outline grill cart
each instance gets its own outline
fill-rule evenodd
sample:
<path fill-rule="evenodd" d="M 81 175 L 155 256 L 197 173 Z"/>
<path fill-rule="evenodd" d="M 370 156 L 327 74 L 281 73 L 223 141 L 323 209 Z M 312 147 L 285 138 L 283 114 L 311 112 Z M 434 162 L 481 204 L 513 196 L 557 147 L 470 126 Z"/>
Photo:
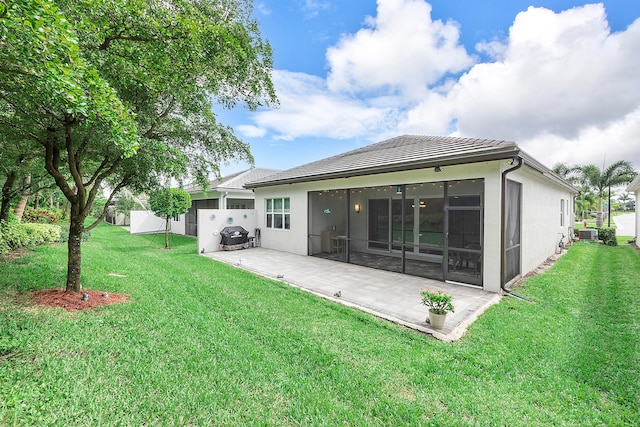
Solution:
<path fill-rule="evenodd" d="M 220 234 L 221 236 L 220 249 L 227 250 L 227 251 L 234 250 L 249 248 L 249 241 L 248 234 L 249 232 L 240 226 L 229 226 L 221 230 Z"/>

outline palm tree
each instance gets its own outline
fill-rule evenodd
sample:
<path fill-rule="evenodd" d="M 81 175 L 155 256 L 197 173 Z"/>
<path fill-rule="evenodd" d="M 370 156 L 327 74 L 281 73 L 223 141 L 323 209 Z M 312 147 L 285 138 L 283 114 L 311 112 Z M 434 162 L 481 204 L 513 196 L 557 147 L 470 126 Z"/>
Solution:
<path fill-rule="evenodd" d="M 610 200 L 611 187 L 631 182 L 637 174 L 629 161 L 619 161 L 612 164 L 605 169 L 601 170 L 597 167 L 593 165 L 587 165 L 580 167 L 581 175 L 582 179 L 594 190 L 598 198 L 598 209 L 596 217 L 596 227 L 600 228 L 603 224 L 602 199 L 608 190 Z M 610 225 L 610 217 L 609 219 L 609 227 Z"/>
<path fill-rule="evenodd" d="M 592 192 L 587 189 L 585 191 L 584 188 L 576 198 L 575 209 L 576 213 L 579 213 L 581 218 L 584 220 L 587 219 L 587 214 L 592 211 L 597 207 L 597 203 L 596 198 Z"/>
<path fill-rule="evenodd" d="M 631 198 L 628 193 L 625 192 L 618 197 L 618 201 L 622 204 L 623 210 L 624 211 L 626 212 L 627 203 L 631 200 Z"/>
<path fill-rule="evenodd" d="M 557 175 L 572 184 L 579 184 L 581 180 L 581 166 L 571 166 L 564 162 L 560 162 L 555 164 L 552 168 L 552 171 Z"/>

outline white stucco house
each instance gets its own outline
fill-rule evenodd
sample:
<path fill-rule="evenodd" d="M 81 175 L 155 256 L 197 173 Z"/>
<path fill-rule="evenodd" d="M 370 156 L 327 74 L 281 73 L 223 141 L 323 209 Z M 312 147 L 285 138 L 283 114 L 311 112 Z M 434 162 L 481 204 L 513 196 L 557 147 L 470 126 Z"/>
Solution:
<path fill-rule="evenodd" d="M 255 168 L 246 170 L 211 181 L 209 186 L 205 191 L 198 185 L 194 185 L 184 188 L 190 194 L 192 201 L 192 205 L 185 217 L 185 231 L 187 235 L 196 236 L 198 231 L 198 210 L 207 209 L 254 209 L 254 196 L 253 191 L 244 187 L 247 182 L 262 179 L 280 171 L 276 170 L 263 168 Z"/>
<path fill-rule="evenodd" d="M 638 236 L 640 228 L 640 209 L 638 203 L 640 200 L 640 174 L 635 177 L 635 178 L 627 188 L 626 191 L 630 193 L 634 194 L 636 202 L 635 217 L 635 231 L 636 245 L 639 245 L 638 240 Z"/>
<path fill-rule="evenodd" d="M 227 225 L 241 225 L 250 230 L 255 230 L 254 192 L 244 187 L 245 182 L 263 178 L 280 171 L 271 169 L 259 168 L 254 168 L 226 176 L 220 179 L 212 180 L 206 190 L 197 185 L 192 185 L 185 188 L 192 198 L 192 206 L 186 214 L 170 220 L 170 229 L 173 234 L 199 236 L 199 247 L 206 251 L 218 250 L 219 231 Z M 130 212 L 131 221 L 130 230 L 131 234 L 156 233 L 164 230 L 165 224 L 164 219 L 156 217 L 150 210 L 134 210 Z M 206 222 L 198 224 L 198 217 L 206 218 Z"/>
<path fill-rule="evenodd" d="M 556 252 L 573 234 L 573 200 L 578 190 L 520 149 L 515 142 L 449 137 L 404 135 L 247 182 L 244 187 L 254 192 L 257 227 L 261 229 L 262 247 L 304 255 L 315 256 L 436 279 L 498 292 L 511 281 L 531 271 Z"/>

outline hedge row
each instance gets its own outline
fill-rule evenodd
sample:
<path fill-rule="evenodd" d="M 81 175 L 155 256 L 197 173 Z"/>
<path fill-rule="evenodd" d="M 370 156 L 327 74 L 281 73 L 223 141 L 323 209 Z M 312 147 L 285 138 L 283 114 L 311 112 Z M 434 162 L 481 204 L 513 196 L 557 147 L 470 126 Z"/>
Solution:
<path fill-rule="evenodd" d="M 59 241 L 61 233 L 61 228 L 56 225 L 10 221 L 0 223 L 0 255 L 6 254 L 9 250 L 24 247 L 31 247 L 45 243 L 51 243 Z"/>

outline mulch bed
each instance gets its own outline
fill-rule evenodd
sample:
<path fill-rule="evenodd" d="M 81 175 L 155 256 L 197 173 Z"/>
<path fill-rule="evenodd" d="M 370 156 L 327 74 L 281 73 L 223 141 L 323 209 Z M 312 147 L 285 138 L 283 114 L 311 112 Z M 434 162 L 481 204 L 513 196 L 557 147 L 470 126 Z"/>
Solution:
<path fill-rule="evenodd" d="M 84 310 L 99 306 L 103 306 L 125 302 L 129 299 L 129 294 L 122 294 L 93 290 L 84 290 L 80 293 L 71 292 L 67 292 L 63 289 L 44 289 L 37 291 L 31 292 L 33 302 L 41 306 L 62 308 L 69 312 Z M 87 294 L 87 301 L 82 301 L 83 294 Z"/>

